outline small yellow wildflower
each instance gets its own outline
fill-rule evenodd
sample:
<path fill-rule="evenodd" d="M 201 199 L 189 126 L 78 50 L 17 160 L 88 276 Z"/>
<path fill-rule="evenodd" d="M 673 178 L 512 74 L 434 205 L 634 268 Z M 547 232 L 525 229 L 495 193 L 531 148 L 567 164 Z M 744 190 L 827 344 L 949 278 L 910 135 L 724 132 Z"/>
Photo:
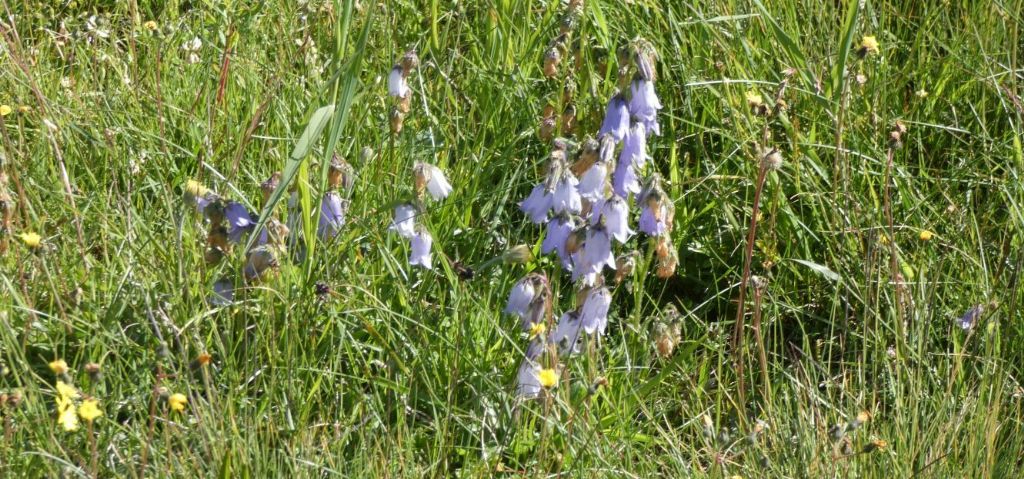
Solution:
<path fill-rule="evenodd" d="M 876 54 L 880 51 L 879 48 L 879 43 L 875 36 L 863 36 L 861 42 L 860 51 L 862 56 L 869 54 Z"/>
<path fill-rule="evenodd" d="M 745 95 L 746 100 L 751 107 L 758 107 L 763 105 L 763 99 L 761 95 L 756 91 L 750 90 Z"/>
<path fill-rule="evenodd" d="M 183 412 L 188 402 L 187 398 L 184 394 L 180 393 L 175 393 L 168 397 L 168 403 L 171 409 L 178 412 Z"/>
<path fill-rule="evenodd" d="M 22 105 L 17 108 L 17 109 L 19 113 L 26 113 L 30 111 L 31 109 L 32 108 L 27 105 Z"/>
<path fill-rule="evenodd" d="M 538 380 L 541 386 L 545 388 L 552 388 L 556 386 L 558 382 L 558 375 L 554 369 L 541 369 L 538 374 Z"/>
<path fill-rule="evenodd" d="M 35 249 L 40 247 L 42 238 L 39 234 L 33 232 L 19 233 L 19 237 L 25 245 L 31 249 Z"/>
<path fill-rule="evenodd" d="M 195 197 L 202 197 L 206 195 L 209 191 L 203 184 L 193 179 L 189 179 L 186 183 L 185 188 L 185 192 Z"/>
<path fill-rule="evenodd" d="M 919 239 L 922 241 L 929 241 L 934 237 L 934 233 L 928 230 L 922 230 L 919 234 Z"/>
<path fill-rule="evenodd" d="M 48 365 L 50 369 L 54 374 L 58 375 L 62 375 L 67 373 L 69 368 L 67 363 L 62 359 L 58 359 L 49 363 Z"/>
<path fill-rule="evenodd" d="M 13 111 L 11 106 L 4 104 L 0 106 L 0 117 L 4 117 L 8 115 Z"/>
<path fill-rule="evenodd" d="M 103 415 L 103 412 L 99 409 L 97 400 L 93 399 L 82 401 L 78 408 L 78 415 L 84 420 L 91 423 L 93 421 L 97 418 Z"/>
<path fill-rule="evenodd" d="M 869 420 L 871 416 L 869 412 L 867 411 L 861 411 L 856 415 L 856 420 L 860 423 L 865 423 Z"/>
<path fill-rule="evenodd" d="M 529 333 L 529 337 L 532 339 L 545 333 L 547 328 L 546 324 L 543 322 L 538 322 L 531 325 Z"/>
<path fill-rule="evenodd" d="M 158 24 L 154 21 L 152 20 L 148 20 L 150 21 L 146 21 L 143 25 L 147 30 L 152 31 L 156 30 L 158 28 Z"/>
<path fill-rule="evenodd" d="M 60 407 L 59 408 L 58 423 L 62 426 L 64 430 L 69 432 L 77 430 L 79 426 L 78 416 L 74 407 L 71 403 Z"/>
<path fill-rule="evenodd" d="M 862 452 L 869 453 L 878 450 L 884 450 L 888 445 L 887 441 L 880 439 L 874 439 L 868 443 L 864 446 Z"/>
<path fill-rule="evenodd" d="M 62 381 L 57 381 L 56 386 L 58 396 L 57 398 L 58 404 L 66 404 L 71 403 L 73 399 L 77 399 L 79 396 L 79 392 L 74 387 L 67 384 Z"/>

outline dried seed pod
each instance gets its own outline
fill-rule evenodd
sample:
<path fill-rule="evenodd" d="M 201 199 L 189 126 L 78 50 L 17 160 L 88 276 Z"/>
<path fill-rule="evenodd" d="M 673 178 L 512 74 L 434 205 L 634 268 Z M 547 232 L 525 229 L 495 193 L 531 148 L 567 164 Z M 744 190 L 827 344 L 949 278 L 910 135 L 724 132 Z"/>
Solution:
<path fill-rule="evenodd" d="M 403 77 L 407 77 L 412 71 L 419 67 L 420 61 L 415 49 L 411 49 L 404 54 L 400 62 L 403 73 Z"/>
<path fill-rule="evenodd" d="M 666 279 L 674 275 L 676 269 L 678 264 L 678 257 L 673 243 L 671 239 L 666 233 L 657 238 L 656 251 L 657 260 L 656 271 L 656 276 L 661 279 Z"/>
<path fill-rule="evenodd" d="M 352 166 L 338 155 L 333 154 L 328 173 L 328 186 L 332 189 L 336 189 L 341 188 L 347 190 L 351 190 L 354 184 L 354 170 Z"/>
<path fill-rule="evenodd" d="M 390 113 L 390 126 L 392 134 L 399 134 L 402 129 L 404 121 L 404 113 L 397 107 L 393 107 Z"/>
<path fill-rule="evenodd" d="M 562 115 L 562 130 L 563 134 L 570 135 L 573 133 L 576 125 L 576 109 L 575 105 L 570 103 L 566 105 Z"/>
<path fill-rule="evenodd" d="M 620 284 L 628 277 L 632 276 L 636 266 L 637 259 L 640 253 L 636 251 L 632 251 L 632 252 L 619 256 L 616 261 L 615 283 Z"/>
<path fill-rule="evenodd" d="M 553 46 L 546 51 L 544 56 L 543 73 L 546 78 L 551 78 L 557 75 L 559 65 L 562 59 L 562 55 L 560 50 L 557 46 Z"/>
<path fill-rule="evenodd" d="M 255 248 L 248 252 L 245 266 L 243 269 L 243 275 L 245 280 L 250 283 L 258 281 L 265 278 L 277 268 L 279 264 L 275 253 L 271 246 L 267 245 L 263 245 Z"/>
<path fill-rule="evenodd" d="M 553 138 L 557 123 L 556 118 L 544 118 L 541 122 L 538 134 L 540 139 L 543 141 L 549 141 Z"/>
<path fill-rule="evenodd" d="M 268 179 L 261 183 L 260 187 L 264 203 L 268 203 L 271 195 L 280 185 L 281 176 L 281 172 L 274 172 Z"/>
<path fill-rule="evenodd" d="M 598 155 L 599 143 L 595 140 L 591 138 L 587 138 L 583 143 L 579 157 L 570 168 L 572 172 L 575 176 L 580 177 L 597 161 Z"/>
<path fill-rule="evenodd" d="M 412 95 L 410 90 L 410 94 L 408 94 L 403 97 L 399 97 L 396 103 L 396 108 L 403 114 L 408 113 L 411 108 L 411 99 Z"/>

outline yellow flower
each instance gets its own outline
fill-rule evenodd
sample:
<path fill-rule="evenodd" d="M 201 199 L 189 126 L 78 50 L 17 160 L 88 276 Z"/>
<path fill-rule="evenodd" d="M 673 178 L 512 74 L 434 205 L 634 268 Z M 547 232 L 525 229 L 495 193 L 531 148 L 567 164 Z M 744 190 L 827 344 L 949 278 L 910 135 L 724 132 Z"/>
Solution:
<path fill-rule="evenodd" d="M 928 230 L 922 230 L 919 234 L 919 239 L 922 241 L 929 241 L 934 237 L 934 233 Z"/>
<path fill-rule="evenodd" d="M 40 247 L 42 238 L 39 234 L 33 232 L 19 233 L 19 237 L 28 248 L 35 249 Z M 52 362 L 51 364 L 51 370 L 53 367 Z M 65 366 L 66 369 L 66 363 Z"/>
<path fill-rule="evenodd" d="M 547 328 L 545 322 L 538 322 L 530 326 L 529 336 L 531 339 L 536 337 L 545 333 Z"/>
<path fill-rule="evenodd" d="M 59 407 L 58 423 L 62 426 L 64 430 L 69 432 L 77 430 L 79 426 L 78 415 L 77 417 L 75 409 L 72 403 Z"/>
<path fill-rule="evenodd" d="M 758 107 L 763 105 L 763 98 L 758 92 L 751 90 L 746 93 L 745 96 L 746 100 L 751 107 Z"/>
<path fill-rule="evenodd" d="M 26 113 L 30 111 L 31 109 L 32 108 L 27 105 L 22 105 L 17 108 L 19 113 Z"/>
<path fill-rule="evenodd" d="M 176 393 L 171 395 L 168 399 L 168 403 L 171 409 L 178 412 L 183 412 L 188 402 L 187 398 L 184 394 Z"/>
<path fill-rule="evenodd" d="M 84 421 L 91 422 L 103 415 L 103 412 L 99 409 L 97 400 L 93 399 L 82 401 L 78 408 L 78 414 Z"/>
<path fill-rule="evenodd" d="M 158 26 L 156 22 L 152 20 L 148 21 L 146 21 L 143 25 L 147 30 L 152 31 L 157 30 Z"/>
<path fill-rule="evenodd" d="M 863 55 L 870 54 L 874 54 L 879 52 L 879 43 L 875 36 L 865 36 L 862 38 L 861 45 L 860 49 Z"/>
<path fill-rule="evenodd" d="M 867 411 L 862 411 L 857 414 L 856 419 L 859 423 L 865 423 L 869 420 L 871 416 L 869 412 Z"/>
<path fill-rule="evenodd" d="M 58 396 L 57 398 L 58 404 L 66 404 L 71 403 L 73 399 L 77 399 L 79 396 L 79 392 L 74 387 L 67 384 L 62 381 L 57 381 L 56 386 Z"/>
<path fill-rule="evenodd" d="M 49 363 L 48 365 L 52 372 L 57 375 L 62 375 L 68 373 L 68 364 L 62 359 L 58 359 Z"/>
<path fill-rule="evenodd" d="M 538 380 L 541 386 L 545 388 L 551 388 L 556 386 L 558 382 L 558 375 L 554 369 L 541 369 L 538 374 Z"/>
<path fill-rule="evenodd" d="M 185 192 L 197 198 L 205 196 L 210 190 L 199 182 L 193 179 L 189 179 L 185 186 Z"/>
<path fill-rule="evenodd" d="M 0 117 L 4 117 L 8 115 L 13 111 L 11 106 L 4 104 L 0 106 Z"/>

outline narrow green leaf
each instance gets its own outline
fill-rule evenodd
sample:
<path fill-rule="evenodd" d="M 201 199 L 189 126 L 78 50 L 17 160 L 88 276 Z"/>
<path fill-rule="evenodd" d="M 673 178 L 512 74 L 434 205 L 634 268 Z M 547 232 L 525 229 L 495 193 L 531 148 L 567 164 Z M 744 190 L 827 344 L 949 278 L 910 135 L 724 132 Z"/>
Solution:
<path fill-rule="evenodd" d="M 860 1 L 850 1 L 849 8 L 843 27 L 843 33 L 836 63 L 833 69 L 832 80 L 832 98 L 834 102 L 839 102 L 842 94 L 846 63 L 852 43 L 853 35 L 860 9 Z"/>

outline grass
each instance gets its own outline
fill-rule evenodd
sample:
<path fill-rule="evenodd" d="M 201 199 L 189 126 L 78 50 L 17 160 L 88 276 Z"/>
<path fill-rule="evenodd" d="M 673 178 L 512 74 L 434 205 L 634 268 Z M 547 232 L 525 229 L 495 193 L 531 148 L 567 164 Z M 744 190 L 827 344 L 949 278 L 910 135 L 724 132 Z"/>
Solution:
<path fill-rule="evenodd" d="M 588 1 L 573 34 L 586 45 L 578 72 L 545 80 L 542 59 L 566 8 L 559 2 L 478 1 L 138 2 L 3 0 L 0 102 L 13 108 L 0 124 L 12 226 L 0 234 L 0 392 L 22 398 L 4 405 L 0 471 L 4 476 L 230 477 L 391 476 L 1014 477 L 1024 468 L 1022 417 L 1024 342 L 1019 274 L 1024 264 L 1021 35 L 1024 8 L 1020 0 L 823 2 L 810 0 Z M 541 110 L 573 83 L 579 123 L 575 140 L 596 132 L 615 85 L 615 50 L 639 35 L 656 47 L 662 133 L 648 147 L 675 205 L 676 275 L 657 279 L 648 242 L 635 239 L 617 251 L 641 254 L 635 275 L 616 288 L 606 337 L 567 362 L 562 384 L 537 402 L 515 397 L 516 372 L 526 343 L 513 318 L 500 314 L 512 284 L 531 270 L 551 276 L 556 315 L 574 306 L 574 287 L 551 257 L 478 269 L 473 279 L 461 280 L 452 262 L 479 267 L 517 244 L 538 245 L 542 234 L 515 206 L 542 177 L 551 145 L 537 138 Z M 292 170 L 305 211 L 314 211 L 334 152 L 357 170 L 348 224 L 334 242 L 316 242 L 312 214 L 297 224 L 309 239 L 306 262 L 282 261 L 277 277 L 237 293 L 237 303 L 219 308 L 206 301 L 217 279 L 237 278 L 244 260 L 241 246 L 216 266 L 204 262 L 206 224 L 183 200 L 183 185 L 192 178 L 257 210 L 260 183 L 274 172 Z M 433 272 L 407 266 L 408 243 L 387 231 L 393 205 L 412 197 L 413 162 L 434 162 L 447 172 L 455 193 L 420 216 L 435 239 Z M 71 369 L 64 379 L 98 400 L 105 416 L 70 434 L 58 427 L 51 360 L 65 359 Z M 400 135 L 389 132 L 389 68 L 411 47 L 423 62 L 409 78 L 414 100 Z M 747 242 L 759 169 L 755 143 L 779 148 L 785 164 L 765 177 L 753 243 Z M 788 77 L 778 115 L 756 116 L 744 96 L 754 90 L 770 103 Z M 737 306 L 748 247 L 750 272 L 764 281 Z M 660 356 L 654 344 L 665 329 L 680 328 L 673 354 Z M 986 305 L 974 328 L 962 331 L 955 320 L 976 304 Z M 861 58 L 857 50 L 865 34 L 877 37 L 881 51 Z M 16 236 L 33 230 L 43 237 L 41 249 L 27 248 Z M 832 426 L 847 424 L 864 410 L 871 418 L 840 436 Z M 186 394 L 185 412 L 170 411 L 166 394 Z M 898 121 L 908 128 L 894 149 L 889 136 Z M 195 64 L 181 45 L 200 38 Z M 306 143 L 299 140 L 310 124 L 325 128 Z M 310 119 L 325 105 L 335 105 L 323 123 Z M 752 327 L 760 323 L 765 361 Z M 88 362 L 102 366 L 99 376 L 84 372 Z"/>

